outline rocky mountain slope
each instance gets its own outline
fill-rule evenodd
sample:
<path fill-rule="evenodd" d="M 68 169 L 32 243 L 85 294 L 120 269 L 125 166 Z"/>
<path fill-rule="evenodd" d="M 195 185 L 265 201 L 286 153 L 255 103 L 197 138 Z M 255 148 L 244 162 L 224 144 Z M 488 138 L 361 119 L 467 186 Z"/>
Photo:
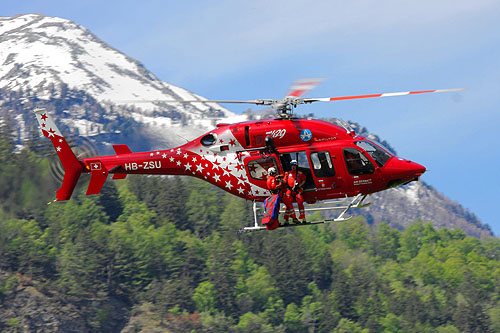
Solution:
<path fill-rule="evenodd" d="M 246 120 L 249 115 L 237 115 L 214 103 L 183 104 L 175 102 L 133 103 L 129 101 L 152 100 L 205 100 L 201 96 L 158 79 L 138 62 L 106 44 L 85 28 L 68 20 L 36 14 L 30 14 L 0 19 L 0 121 L 10 121 L 17 134 L 20 147 L 24 140 L 38 134 L 32 110 L 37 107 L 44 107 L 55 114 L 64 133 L 87 137 L 100 144 L 101 153 L 106 153 L 106 144 L 115 143 L 127 142 L 134 151 L 173 146 L 185 142 L 183 138 L 191 139 L 213 128 L 217 122 L 233 122 Z M 469 234 L 479 237 L 491 235 L 490 229 L 459 204 L 451 201 L 427 184 L 419 182 L 373 195 L 371 199 L 373 205 L 360 213 L 371 223 L 385 221 L 398 228 L 403 228 L 415 220 L 431 221 L 437 226 L 459 227 Z M 379 138 L 357 124 L 351 124 L 358 134 L 380 142 Z"/>
<path fill-rule="evenodd" d="M 360 215 L 365 217 L 369 223 L 387 222 L 393 227 L 402 230 L 415 221 L 431 222 L 437 228 L 445 227 L 453 229 L 457 228 L 461 229 L 469 235 L 481 238 L 487 236 L 492 236 L 492 232 L 489 226 L 483 223 L 472 213 L 458 203 L 451 200 L 422 180 L 373 194 L 366 201 L 372 203 L 372 205 L 364 209 L 356 211 L 353 215 Z M 380 143 L 393 154 L 397 155 L 395 149 L 387 142 L 383 140 L 378 136 L 369 132 L 366 128 L 355 123 L 350 123 L 350 125 L 358 134 L 376 142 Z"/>
<path fill-rule="evenodd" d="M 9 114 L 15 118 L 19 128 L 24 129 L 31 121 L 32 115 L 22 111 L 28 111 L 33 106 L 44 106 L 63 116 L 62 122 L 80 135 L 93 136 L 104 133 L 119 133 L 122 129 L 119 123 L 125 119 L 130 123 L 147 129 L 146 134 L 161 144 L 177 144 L 182 136 L 191 137 L 209 130 L 220 118 L 237 120 L 241 117 L 214 103 L 183 104 L 179 103 L 133 103 L 129 101 L 152 100 L 203 100 L 202 97 L 160 80 L 144 68 L 142 64 L 107 45 L 85 28 L 67 20 L 36 14 L 30 14 L 0 19 L 0 96 L 2 100 L 1 111 L 3 115 Z M 20 131 L 20 139 L 26 131 Z"/>

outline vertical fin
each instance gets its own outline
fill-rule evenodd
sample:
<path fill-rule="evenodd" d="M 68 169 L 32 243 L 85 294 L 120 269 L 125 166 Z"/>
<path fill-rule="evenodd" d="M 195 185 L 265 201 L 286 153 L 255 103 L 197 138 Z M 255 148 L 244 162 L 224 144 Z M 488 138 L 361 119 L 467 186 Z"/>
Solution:
<path fill-rule="evenodd" d="M 34 111 L 41 129 L 44 136 L 51 140 L 65 171 L 63 182 L 61 186 L 56 193 L 56 198 L 54 201 L 68 200 L 71 196 L 74 189 L 83 170 L 84 170 L 82 165 L 76 157 L 54 122 L 45 109 L 36 109 Z"/>

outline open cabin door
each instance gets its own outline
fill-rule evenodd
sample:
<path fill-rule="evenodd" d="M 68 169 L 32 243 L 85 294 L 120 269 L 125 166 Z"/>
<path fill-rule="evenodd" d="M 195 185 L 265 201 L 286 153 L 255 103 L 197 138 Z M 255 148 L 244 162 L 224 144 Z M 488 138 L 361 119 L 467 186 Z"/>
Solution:
<path fill-rule="evenodd" d="M 306 151 L 296 151 L 298 152 L 280 153 L 280 160 L 283 172 L 290 171 L 290 163 L 292 160 L 296 160 L 298 165 L 298 170 L 304 173 L 306 177 L 306 181 L 303 187 L 304 192 L 311 191 L 316 191 L 316 185 L 314 179 L 312 175 L 311 167 L 308 159 Z"/>

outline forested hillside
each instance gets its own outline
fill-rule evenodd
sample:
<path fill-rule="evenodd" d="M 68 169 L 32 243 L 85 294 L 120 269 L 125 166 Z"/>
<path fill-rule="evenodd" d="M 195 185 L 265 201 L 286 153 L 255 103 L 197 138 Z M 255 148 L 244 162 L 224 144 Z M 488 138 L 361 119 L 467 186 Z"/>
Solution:
<path fill-rule="evenodd" d="M 43 141 L 29 144 L 19 153 L 12 153 L 15 149 L 5 124 L 0 127 L 0 331 L 129 332 L 145 331 L 248 332 L 392 332 L 407 331 L 430 332 L 500 332 L 500 239 L 494 238 L 481 240 L 467 236 L 460 230 L 434 229 L 428 221 L 415 222 L 404 231 L 392 230 L 386 223 L 371 227 L 361 217 L 347 222 L 239 235 L 236 230 L 252 222 L 250 204 L 197 179 L 136 176 L 120 181 L 108 181 L 101 195 L 88 197 L 84 195 L 85 185 L 81 186 L 70 201 L 44 205 L 51 200 L 58 186 L 50 175 Z"/>

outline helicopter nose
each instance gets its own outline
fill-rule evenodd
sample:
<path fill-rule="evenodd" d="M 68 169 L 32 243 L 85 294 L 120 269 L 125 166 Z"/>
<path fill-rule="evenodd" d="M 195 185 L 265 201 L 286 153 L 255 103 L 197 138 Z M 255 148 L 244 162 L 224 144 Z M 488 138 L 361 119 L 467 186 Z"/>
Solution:
<path fill-rule="evenodd" d="M 387 187 L 391 187 L 407 183 L 418 179 L 422 174 L 426 172 L 426 168 L 419 164 L 412 161 L 397 157 L 390 159 L 384 167 L 387 178 L 389 181 Z"/>

